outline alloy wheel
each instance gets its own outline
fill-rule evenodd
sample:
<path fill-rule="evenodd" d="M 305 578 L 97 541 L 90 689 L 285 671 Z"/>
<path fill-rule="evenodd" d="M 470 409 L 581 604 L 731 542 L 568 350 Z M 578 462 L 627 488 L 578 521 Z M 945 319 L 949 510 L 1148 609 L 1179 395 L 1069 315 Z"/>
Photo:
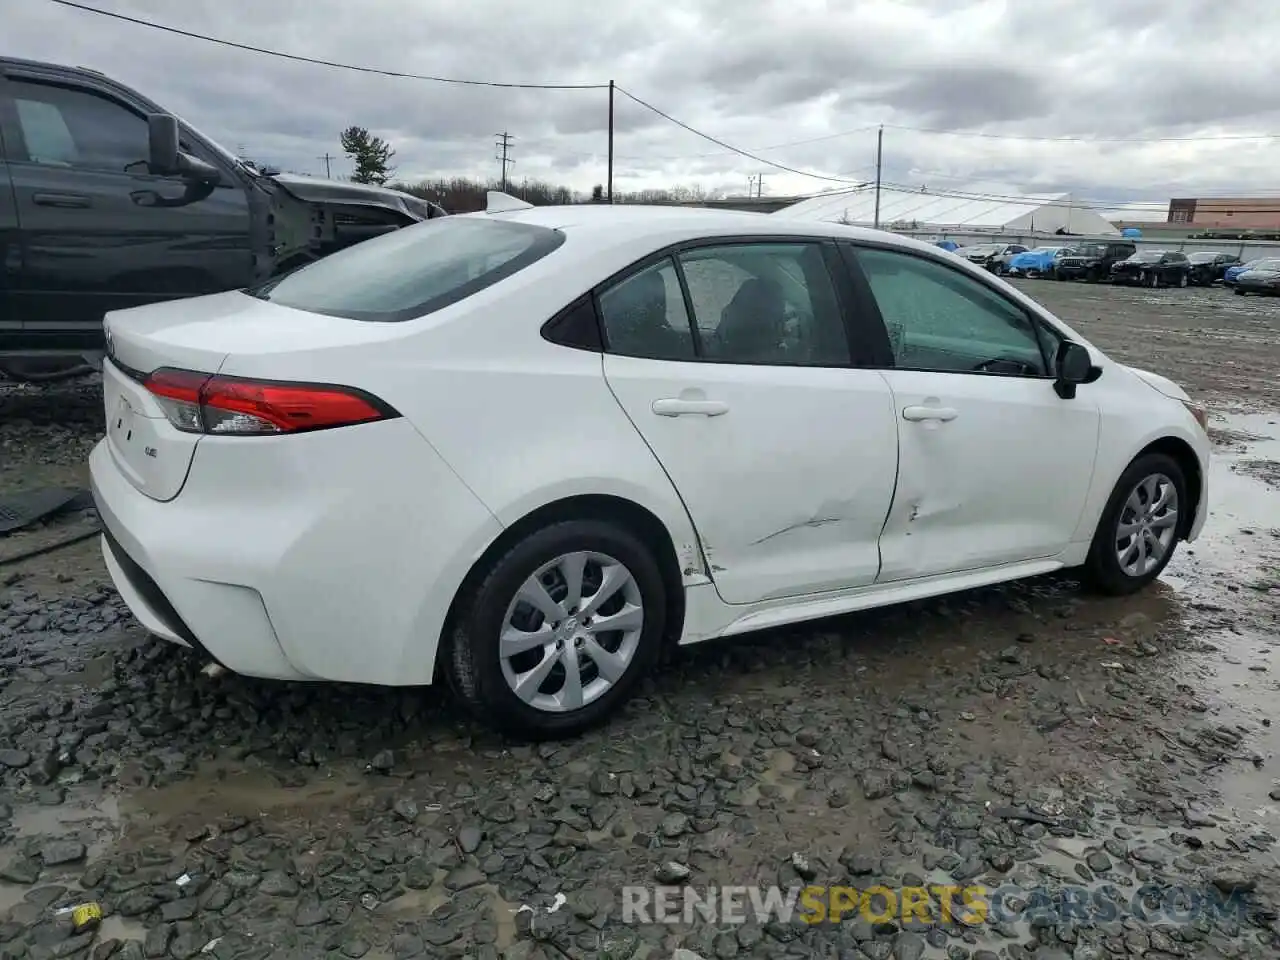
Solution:
<path fill-rule="evenodd" d="M 1178 490 L 1172 479 L 1161 472 L 1146 477 L 1135 486 L 1126 499 L 1117 523 L 1114 545 L 1119 566 L 1127 576 L 1140 577 L 1148 573 L 1162 562 L 1172 547 L 1176 536 L 1179 515 Z"/>
<path fill-rule="evenodd" d="M 639 647 L 645 615 L 641 590 L 632 572 L 617 559 L 599 552 L 576 552 L 558 556 L 526 579 L 507 609 L 499 639 L 499 657 L 502 674 L 511 690 L 525 703 L 541 712 L 562 713 L 578 710 L 598 699 L 623 678 Z"/>

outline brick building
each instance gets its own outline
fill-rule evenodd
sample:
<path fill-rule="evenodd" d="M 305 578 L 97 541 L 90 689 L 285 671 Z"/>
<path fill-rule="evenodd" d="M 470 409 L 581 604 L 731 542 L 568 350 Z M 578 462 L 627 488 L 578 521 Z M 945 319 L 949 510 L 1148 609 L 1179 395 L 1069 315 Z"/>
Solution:
<path fill-rule="evenodd" d="M 1203 229 L 1212 228 L 1227 228 L 1241 230 L 1280 230 L 1280 196 L 1265 198 L 1199 198 L 1171 199 L 1166 223 Z"/>

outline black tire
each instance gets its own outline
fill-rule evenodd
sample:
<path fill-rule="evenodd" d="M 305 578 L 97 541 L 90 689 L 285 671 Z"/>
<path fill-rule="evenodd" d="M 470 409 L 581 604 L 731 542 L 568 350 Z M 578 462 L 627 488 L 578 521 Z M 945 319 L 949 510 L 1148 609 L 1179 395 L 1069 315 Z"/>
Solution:
<path fill-rule="evenodd" d="M 1246 295 L 1246 291 L 1238 287 L 1234 287 L 1233 291 L 1235 295 L 1243 296 Z"/>
<path fill-rule="evenodd" d="M 1188 502 L 1186 480 L 1183 470 L 1175 460 L 1165 454 L 1151 453 L 1139 457 L 1128 466 L 1119 479 L 1101 515 L 1090 550 L 1082 571 L 1086 585 L 1099 592 L 1114 596 L 1128 595 L 1143 589 L 1158 577 L 1174 554 L 1186 530 L 1186 518 L 1196 506 Z M 1152 569 L 1140 575 L 1130 575 L 1122 569 L 1115 547 L 1118 527 L 1125 510 L 1125 501 L 1142 480 L 1160 473 L 1172 481 L 1176 491 L 1179 515 L 1175 533 L 1164 555 Z"/>
<path fill-rule="evenodd" d="M 1160 274 L 1156 271 L 1151 271 L 1149 275 L 1145 278 L 1149 287 L 1153 289 L 1158 289 L 1161 285 L 1161 281 Z"/>
<path fill-rule="evenodd" d="M 658 658 L 663 641 L 669 604 L 661 569 L 651 550 L 626 528 L 601 519 L 557 521 L 532 533 L 498 557 L 459 599 L 444 655 L 447 678 L 452 691 L 480 721 L 514 738 L 537 741 L 572 737 L 596 726 L 621 706 Z M 582 551 L 599 552 L 625 564 L 639 589 L 644 611 L 644 621 L 635 653 L 620 679 L 590 704 L 573 711 L 557 712 L 539 710 L 519 699 L 503 675 L 498 641 L 509 605 L 526 580 L 542 566 L 562 555 Z"/>

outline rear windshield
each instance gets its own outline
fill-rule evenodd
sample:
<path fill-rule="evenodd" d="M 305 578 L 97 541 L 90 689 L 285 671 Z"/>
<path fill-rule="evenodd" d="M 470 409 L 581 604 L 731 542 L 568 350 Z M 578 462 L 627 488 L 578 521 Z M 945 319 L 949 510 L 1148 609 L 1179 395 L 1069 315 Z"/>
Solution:
<path fill-rule="evenodd" d="M 560 231 L 538 226 L 477 217 L 440 217 L 364 241 L 246 291 L 253 297 L 312 313 L 366 321 L 397 322 L 421 317 L 461 300 L 516 273 L 559 247 L 565 239 Z"/>

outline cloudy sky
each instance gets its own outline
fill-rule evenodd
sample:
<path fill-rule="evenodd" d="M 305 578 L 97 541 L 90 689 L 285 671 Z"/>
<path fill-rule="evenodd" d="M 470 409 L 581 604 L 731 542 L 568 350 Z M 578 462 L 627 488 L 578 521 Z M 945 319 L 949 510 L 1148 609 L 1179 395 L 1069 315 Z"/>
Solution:
<path fill-rule="evenodd" d="M 1171 195 L 1271 194 L 1279 189 L 1280 139 L 1238 139 L 1280 129 L 1280 21 L 1273 0 L 684 0 L 537 0 L 220 0 L 82 0 L 89 5 L 241 43 L 399 72 L 520 83 L 587 84 L 610 81 L 685 123 L 770 161 L 830 179 L 793 174 L 724 150 L 617 95 L 615 189 L 699 184 L 710 190 L 745 193 L 749 176 L 763 171 L 765 194 L 808 193 L 874 177 L 876 126 L 884 124 L 884 180 L 933 190 L 1002 193 L 1066 191 L 1098 201 L 1164 201 Z M 91 66 L 136 87 L 235 151 L 297 172 L 324 173 L 324 153 L 339 154 L 338 132 L 350 123 L 365 126 L 393 143 L 399 178 L 497 174 L 493 136 L 504 129 L 514 137 L 514 178 L 546 179 L 586 191 L 606 177 L 606 90 L 518 90 L 472 87 L 363 74 L 240 51 L 58 6 L 48 0 L 0 0 L 0 53 Z M 1177 142 L 1117 142 L 1140 138 L 1204 138 Z M 339 157 L 333 173 L 346 175 L 351 166 Z"/>

